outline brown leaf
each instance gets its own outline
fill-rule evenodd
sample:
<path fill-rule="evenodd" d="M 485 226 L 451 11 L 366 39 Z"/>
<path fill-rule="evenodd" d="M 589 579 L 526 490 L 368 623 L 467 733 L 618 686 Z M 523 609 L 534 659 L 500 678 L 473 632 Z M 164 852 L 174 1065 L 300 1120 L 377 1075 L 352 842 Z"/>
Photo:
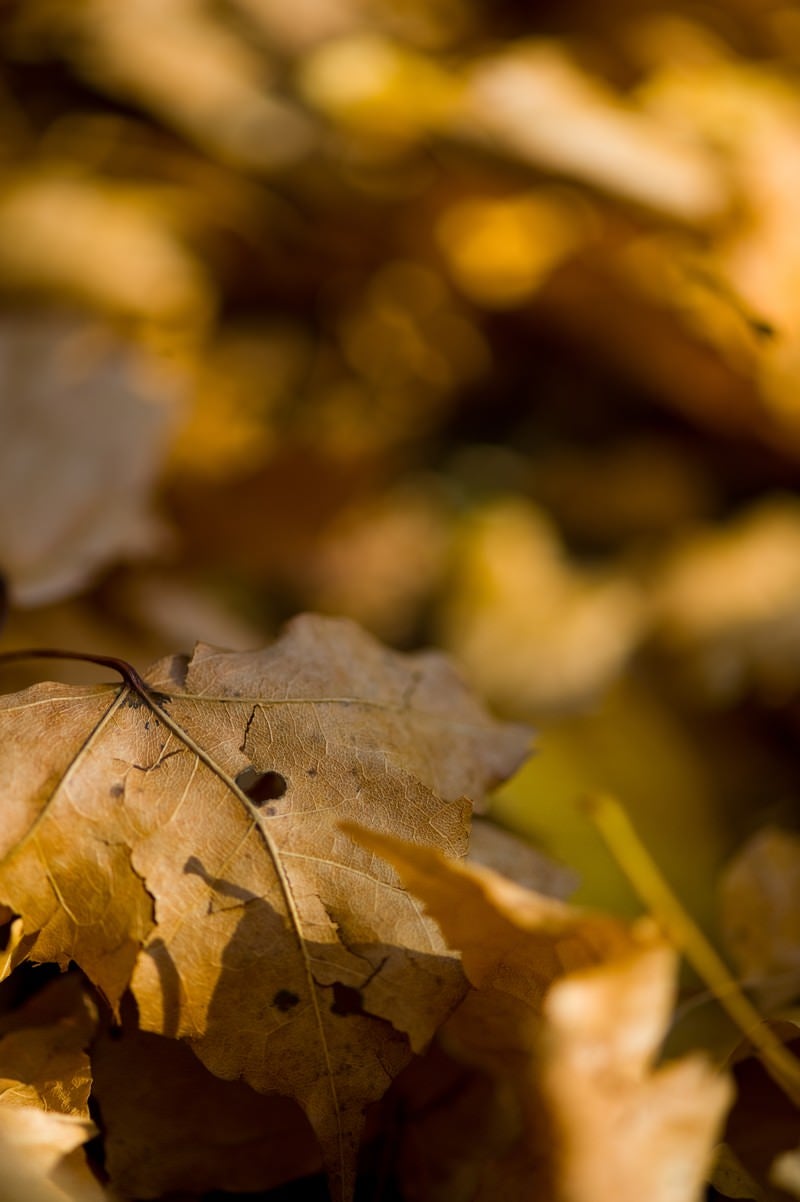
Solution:
<path fill-rule="evenodd" d="M 33 320 L 18 319 L 0 324 L 0 420 L 4 429 L 0 451 L 0 568 L 9 579 L 12 601 L 37 605 L 78 591 L 94 573 L 116 559 L 151 552 L 161 543 L 163 532 L 149 501 L 175 415 L 170 397 L 155 385 L 152 362 L 92 324 L 63 319 Z"/>
<path fill-rule="evenodd" d="M 702 1056 L 688 1056 L 653 1069 L 674 994 L 675 956 L 653 929 L 643 923 L 631 929 L 633 945 L 629 954 L 564 978 L 555 985 L 545 1004 L 545 1022 L 540 1087 L 554 1121 L 557 1196 L 574 1202 L 612 1196 L 620 1202 L 634 1202 L 643 1197 L 662 1202 L 700 1198 L 720 1124 L 733 1096 L 729 1080 L 714 1072 Z"/>
<path fill-rule="evenodd" d="M 22 916 L 35 960 L 76 961 L 115 1006 L 130 982 L 143 1029 L 187 1039 L 210 1071 L 225 1079 L 242 1078 L 256 1090 L 282 1092 L 300 1101 L 321 1143 L 327 1167 L 346 1195 L 364 1106 L 380 1096 L 414 1049 L 421 1049 L 464 991 L 461 967 L 386 865 L 340 833 L 344 817 L 459 855 L 466 851 L 468 807 L 461 794 L 480 792 L 516 765 L 527 747 L 527 732 L 493 722 L 467 692 L 441 655 L 405 657 L 386 650 L 349 622 L 306 617 L 294 621 L 283 638 L 265 652 L 229 653 L 200 645 L 188 665 L 181 657 L 161 662 L 148 675 L 149 694 L 131 686 L 76 688 L 46 684 L 2 700 L 0 778 L 8 783 L 0 876 L 0 899 Z"/>
<path fill-rule="evenodd" d="M 548 516 L 527 501 L 514 497 L 494 501 L 474 512 L 464 526 L 454 566 L 454 581 L 440 616 L 441 642 L 464 663 L 482 693 L 508 713 L 534 713 L 583 704 L 615 678 L 646 630 L 647 615 L 643 597 L 631 579 L 616 573 L 591 574 L 572 565 Z"/>
<path fill-rule="evenodd" d="M 793 1195 L 791 1183 L 791 1158 L 800 1141 L 800 1113 L 786 1093 L 770 1076 L 761 1060 L 750 1052 L 749 1043 L 739 1049 L 732 1067 L 737 1097 L 728 1116 L 724 1139 L 748 1175 L 757 1183 L 768 1202 L 787 1202 Z M 796 1024 L 780 1022 L 771 1025 L 773 1033 L 784 1043 L 787 1052 L 796 1057 L 800 1051 Z M 782 1169 L 790 1169 L 786 1177 Z"/>
<path fill-rule="evenodd" d="M 0 1202 L 96 1202 L 106 1196 L 91 1174 L 82 1145 L 98 1132 L 89 1117 L 88 1100 L 92 1082 L 87 1048 L 95 1032 L 96 1013 L 78 974 L 69 974 L 49 983 L 18 1009 L 0 1016 L 0 1154 L 3 1166 Z"/>
<path fill-rule="evenodd" d="M 671 1014 L 675 988 L 675 955 L 648 919 L 628 926 L 609 917 L 588 913 L 530 892 L 488 870 L 447 860 L 434 850 L 406 844 L 393 836 L 349 829 L 365 846 L 385 856 L 440 924 L 449 944 L 461 949 L 466 974 L 474 989 L 444 1029 L 452 1054 L 516 1084 L 524 1134 L 508 1156 L 486 1166 L 476 1199 L 536 1197 L 551 1202 L 590 1202 L 599 1197 L 630 1201 L 645 1197 L 665 1202 L 685 1202 L 698 1197 L 722 1115 L 730 1102 L 731 1086 L 699 1057 L 689 1057 L 655 1069 L 654 1062 Z"/>
<path fill-rule="evenodd" d="M 479 815 L 474 817 L 470 834 L 469 861 L 489 868 L 530 889 L 555 897 L 565 898 L 576 890 L 579 880 L 577 874 L 550 859 L 528 842 L 488 818 Z"/>
<path fill-rule="evenodd" d="M 175 1192 L 203 1194 L 215 1189 L 237 1192 L 259 1192 L 321 1170 L 319 1150 L 311 1128 L 296 1103 L 282 1096 L 257 1094 L 241 1081 L 224 1081 L 211 1075 L 183 1042 L 140 1031 L 124 1023 L 122 1029 L 103 1033 L 92 1047 L 93 1095 L 104 1131 L 104 1164 L 112 1185 L 122 1196 L 148 1199 Z"/>
<path fill-rule="evenodd" d="M 60 167 L 18 174 L 10 185 L 0 189 L 0 276 L 5 284 L 27 294 L 48 296 L 129 318 L 154 317 L 163 321 L 203 328 L 213 309 L 214 297 L 204 267 L 183 247 L 162 207 L 131 187 L 111 186 L 108 181 L 90 175 L 78 177 Z"/>
<path fill-rule="evenodd" d="M 25 1106 L 0 1108 L 0 1155 L 4 1169 L 0 1181 L 0 1202 L 97 1202 L 107 1196 L 91 1176 L 80 1146 L 97 1133 L 93 1123 L 77 1117 Z"/>
<path fill-rule="evenodd" d="M 96 1026 L 96 1010 L 83 991 L 79 977 L 69 976 L 54 981 L 19 1010 L 0 1019 L 0 1106 L 34 1106 L 47 1111 L 89 1119 L 88 1102 L 92 1080 L 87 1050 Z"/>
<path fill-rule="evenodd" d="M 767 827 L 752 838 L 726 868 L 720 883 L 723 935 L 731 954 L 746 982 L 755 988 L 761 1005 L 766 1009 L 773 1009 L 797 997 L 800 992 L 800 839 L 796 834 Z"/>
<path fill-rule="evenodd" d="M 92 0 L 76 9 L 68 5 L 60 15 L 58 49 L 73 59 L 76 69 L 92 81 L 154 113 L 192 140 L 238 166 L 265 170 L 282 167 L 309 152 L 314 139 L 313 126 L 302 112 L 264 86 L 267 66 L 248 43 L 228 34 L 221 23 L 197 5 L 179 5 L 160 10 L 156 21 L 146 0 L 135 0 L 122 9 L 106 0 Z"/>
<path fill-rule="evenodd" d="M 529 41 L 515 42 L 508 51 L 480 60 L 474 68 L 461 118 L 465 135 L 480 140 L 489 138 L 523 161 L 569 176 L 685 220 L 705 221 L 725 206 L 725 189 L 717 167 L 704 145 L 679 137 L 665 125 L 623 104 L 599 80 L 586 76 L 554 43 Z"/>
<path fill-rule="evenodd" d="M 654 582 L 654 612 L 660 640 L 670 653 L 682 655 L 696 683 L 711 697 L 730 699 L 753 687 L 774 699 L 790 695 L 797 686 L 799 641 L 796 616 L 800 587 L 800 507 L 794 497 L 777 496 L 758 502 L 725 525 L 695 530 L 667 556 L 659 577 Z"/>

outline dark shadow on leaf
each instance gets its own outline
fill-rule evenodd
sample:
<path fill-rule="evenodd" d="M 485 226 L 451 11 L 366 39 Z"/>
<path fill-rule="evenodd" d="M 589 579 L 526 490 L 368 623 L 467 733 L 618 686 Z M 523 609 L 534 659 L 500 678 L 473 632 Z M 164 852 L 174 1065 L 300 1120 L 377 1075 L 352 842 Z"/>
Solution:
<path fill-rule="evenodd" d="M 157 971 L 161 988 L 163 1020 L 163 1035 L 174 1038 L 178 1034 L 182 996 L 179 975 L 167 946 L 161 938 L 155 938 L 142 950 L 153 962 Z"/>

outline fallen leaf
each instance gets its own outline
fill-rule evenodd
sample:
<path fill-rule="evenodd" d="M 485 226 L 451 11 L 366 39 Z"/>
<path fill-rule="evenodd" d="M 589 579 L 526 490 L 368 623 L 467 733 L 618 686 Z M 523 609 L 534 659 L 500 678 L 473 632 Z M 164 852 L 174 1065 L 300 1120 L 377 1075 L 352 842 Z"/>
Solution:
<path fill-rule="evenodd" d="M 727 866 L 720 881 L 720 900 L 723 938 L 746 984 L 754 990 L 761 1007 L 769 1012 L 800 995 L 800 839 L 795 833 L 767 828 L 754 835 Z"/>
<path fill-rule="evenodd" d="M 438 921 L 449 944 L 460 949 L 465 972 L 474 989 L 447 1025 L 454 1054 L 517 1083 L 524 1134 L 509 1156 L 489 1165 L 476 1198 L 483 1202 L 498 1196 L 515 1199 L 534 1196 L 556 1202 L 587 1202 L 602 1196 L 634 1202 L 643 1196 L 665 1202 L 685 1202 L 699 1197 L 720 1124 L 731 1099 L 730 1083 L 697 1055 L 654 1068 L 674 1002 L 677 957 L 648 918 L 628 926 L 608 916 L 582 911 L 531 892 L 486 869 L 446 860 L 441 854 L 371 830 L 358 831 L 351 824 L 346 828 L 357 840 L 394 864 L 402 880 Z"/>
<path fill-rule="evenodd" d="M 541 714 L 546 709 L 564 709 L 586 702 L 617 676 L 646 631 L 648 615 L 644 597 L 632 578 L 615 573 L 593 574 L 573 566 L 553 524 L 543 512 L 518 496 L 507 496 L 476 509 L 465 524 L 454 558 L 453 579 L 439 617 L 440 640 L 463 662 L 482 693 L 508 712 Z"/>
<path fill-rule="evenodd" d="M 728 1144 L 721 1144 L 716 1151 L 712 1182 L 715 1190 L 727 1198 L 739 1198 L 751 1200 L 755 1202 L 770 1202 L 760 1186 L 744 1168 Z"/>
<path fill-rule="evenodd" d="M 150 553 L 163 542 L 164 530 L 153 509 L 151 495 L 175 419 L 174 397 L 154 373 L 152 362 L 97 326 L 66 318 L 45 320 L 8 319 L 0 325 L 0 418 L 4 434 L 0 450 L 0 568 L 9 581 L 12 602 L 35 606 L 78 591 L 94 573 L 116 559 Z"/>
<path fill-rule="evenodd" d="M 106 1197 L 105 1193 L 92 1177 L 83 1158 L 82 1145 L 96 1134 L 96 1128 L 91 1121 L 74 1116 L 40 1110 L 33 1107 L 1 1107 L 0 1112 L 0 1153 L 3 1169 L 0 1185 L 0 1202 L 98 1202 Z"/>
<path fill-rule="evenodd" d="M 752 1044 L 747 1040 L 736 1052 L 731 1066 L 736 1087 L 736 1099 L 728 1116 L 724 1136 L 738 1163 L 757 1184 L 769 1202 L 786 1202 L 792 1196 L 791 1175 L 781 1181 L 781 1161 L 788 1169 L 793 1154 L 800 1143 L 800 1112 L 782 1087 L 772 1079 L 760 1059 L 752 1053 Z M 786 1052 L 796 1057 L 800 1051 L 797 1026 L 793 1023 L 778 1022 L 770 1024 L 770 1031 L 784 1043 Z"/>
<path fill-rule="evenodd" d="M 97 1014 L 79 975 L 71 974 L 54 979 L 17 1009 L 0 1015 L 0 1155 L 3 1167 L 0 1195 L 1 1202 L 95 1202 L 106 1197 L 89 1168 L 82 1145 L 98 1132 L 89 1117 L 88 1100 L 92 1082 L 87 1049 L 95 1033 Z"/>
<path fill-rule="evenodd" d="M 417 1057 L 397 1079 L 379 1106 L 375 1159 L 383 1159 L 385 1177 L 386 1144 L 392 1140 L 397 1151 L 390 1168 L 404 1202 L 472 1202 L 488 1162 L 501 1159 L 520 1134 L 519 1110 L 513 1082 L 464 1063 L 448 1053 L 443 1040 L 438 1037 L 423 1057 Z M 498 1196 L 513 1200 L 498 1181 Z"/>
<path fill-rule="evenodd" d="M 551 172 L 567 175 L 680 220 L 703 222 L 724 208 L 726 194 L 719 170 L 707 147 L 685 130 L 679 132 L 621 102 L 601 80 L 587 76 L 563 50 L 553 43 L 519 40 L 507 51 L 479 60 L 471 73 L 467 95 L 460 114 L 464 133 L 468 138 L 500 145 L 512 155 Z"/>
<path fill-rule="evenodd" d="M 23 924 L 21 919 L 15 918 L 10 921 L 6 945 L 0 956 L 0 982 L 7 978 L 19 962 L 18 955 L 23 935 Z M 25 958 L 23 953 L 19 958 Z"/>
<path fill-rule="evenodd" d="M 92 0 L 78 9 L 66 5 L 54 15 L 58 50 L 91 82 L 143 107 L 213 154 L 241 168 L 268 170 L 284 167 L 307 154 L 315 142 L 315 129 L 307 116 L 299 108 L 264 85 L 269 65 L 245 40 L 238 38 L 199 4 L 155 5 L 149 0 L 136 0 L 122 9 L 107 0 Z"/>
<path fill-rule="evenodd" d="M 297 1103 L 276 1094 L 258 1094 L 242 1081 L 225 1081 L 213 1076 L 183 1042 L 140 1031 L 123 1020 L 122 1027 L 103 1032 L 92 1047 L 93 1097 L 104 1133 L 104 1168 L 114 1189 L 124 1197 L 149 1199 L 180 1192 L 204 1194 L 209 1191 L 260 1192 L 323 1169 L 317 1142 Z"/>
<path fill-rule="evenodd" d="M 158 204 L 148 203 L 142 195 L 102 179 L 78 178 L 57 168 L 21 175 L 0 191 L 0 274 L 4 287 L 28 294 L 65 299 L 128 318 L 153 320 L 202 330 L 212 314 L 215 298 L 204 268 L 180 241 Z"/>
<path fill-rule="evenodd" d="M 26 1105 L 37 1107 L 42 1110 L 89 1119 L 88 1103 L 92 1079 L 87 1049 L 94 1034 L 97 1017 L 95 1008 L 80 987 L 78 978 L 60 978 L 20 1009 L 0 1018 L 0 1107 Z"/>
<path fill-rule="evenodd" d="M 553 897 L 565 898 L 575 891 L 579 882 L 578 875 L 567 868 L 554 862 L 527 841 L 489 819 L 475 816 L 472 822 L 468 860 L 488 868 L 511 879 L 518 884 Z"/>
<path fill-rule="evenodd" d="M 384 649 L 350 622 L 306 616 L 295 620 L 281 639 L 263 652 L 232 653 L 199 644 L 190 662 L 178 656 L 155 665 L 142 686 L 129 674 L 124 685 L 81 688 L 44 684 L 2 700 L 0 776 L 8 785 L 0 865 L 0 898 L 22 917 L 35 961 L 76 962 L 115 1007 L 130 984 L 143 1029 L 186 1039 L 213 1074 L 297 1098 L 312 1123 L 337 1190 L 348 1196 L 364 1106 L 380 1097 L 413 1050 L 421 1050 L 465 990 L 460 965 L 414 900 L 398 888 L 392 870 L 341 833 L 338 822 L 347 817 L 460 856 L 466 852 L 469 802 L 514 767 L 527 751 L 528 732 L 490 720 L 439 653 L 404 656 Z"/>
<path fill-rule="evenodd" d="M 656 932 L 645 922 L 631 929 L 633 947 L 627 955 L 565 977 L 554 986 L 545 1003 L 541 1076 L 537 1083 L 548 1106 L 555 1135 L 555 1176 L 558 1183 L 557 1196 L 574 1202 L 612 1196 L 620 1202 L 634 1202 L 644 1196 L 656 1202 L 682 1202 L 701 1198 L 721 1124 L 733 1096 L 729 1080 L 713 1070 L 703 1055 L 693 1055 L 654 1067 L 659 1047 L 667 1029 L 676 983 L 676 956 Z"/>
<path fill-rule="evenodd" d="M 794 497 L 775 495 L 751 507 L 724 526 L 696 530 L 669 553 L 653 585 L 653 614 L 661 643 L 673 657 L 681 654 L 698 684 L 712 698 L 729 700 L 755 686 L 768 697 L 781 699 L 792 694 L 797 685 L 800 639 L 797 610 L 800 593 L 800 509 Z"/>
<path fill-rule="evenodd" d="M 782 1153 L 774 1162 L 770 1174 L 770 1180 L 778 1187 L 786 1191 L 795 1197 L 800 1198 L 800 1147 L 791 1151 Z"/>

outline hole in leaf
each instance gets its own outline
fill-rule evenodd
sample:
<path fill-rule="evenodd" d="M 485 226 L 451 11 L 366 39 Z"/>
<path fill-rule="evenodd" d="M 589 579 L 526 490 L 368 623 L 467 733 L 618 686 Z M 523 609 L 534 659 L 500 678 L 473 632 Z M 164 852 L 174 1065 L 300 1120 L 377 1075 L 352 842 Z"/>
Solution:
<path fill-rule="evenodd" d="M 273 997 L 272 1004 L 284 1013 L 292 1009 L 300 1000 L 297 994 L 289 990 L 281 989 Z"/>
<path fill-rule="evenodd" d="M 260 772 L 251 766 L 239 773 L 236 778 L 236 784 L 247 796 L 253 802 L 258 805 L 281 798 L 285 794 L 287 787 L 286 777 L 275 771 Z"/>

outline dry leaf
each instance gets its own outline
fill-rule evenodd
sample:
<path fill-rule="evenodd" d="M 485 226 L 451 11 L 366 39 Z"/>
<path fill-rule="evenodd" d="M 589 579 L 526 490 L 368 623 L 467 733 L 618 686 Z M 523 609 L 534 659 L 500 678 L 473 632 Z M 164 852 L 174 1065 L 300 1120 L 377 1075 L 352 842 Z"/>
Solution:
<path fill-rule="evenodd" d="M 787 1202 L 792 1195 L 791 1172 L 781 1181 L 781 1168 L 790 1168 L 792 1157 L 800 1143 L 800 1112 L 784 1091 L 769 1075 L 760 1059 L 752 1053 L 752 1045 L 747 1041 L 737 1051 L 732 1067 L 736 1090 L 736 1099 L 728 1116 L 724 1137 L 739 1164 L 757 1184 L 768 1202 Z M 797 1026 L 792 1023 L 779 1022 L 770 1024 L 773 1034 L 783 1042 L 788 1053 L 796 1057 L 800 1051 Z"/>
<path fill-rule="evenodd" d="M 392 871 L 341 834 L 338 823 L 345 817 L 461 856 L 466 850 L 469 806 L 462 794 L 480 794 L 517 764 L 527 748 L 527 731 L 491 721 L 438 653 L 406 657 L 386 650 L 349 622 L 306 617 L 295 620 L 281 640 L 263 652 L 229 653 L 199 645 L 189 663 L 179 657 L 161 662 L 148 674 L 148 693 L 127 685 L 78 688 L 46 684 L 3 699 L 0 776 L 7 784 L 0 899 L 22 916 L 34 959 L 77 962 L 115 1006 L 130 983 L 143 1029 L 187 1039 L 208 1068 L 223 1079 L 242 1078 L 258 1091 L 279 1091 L 300 1101 L 320 1141 L 326 1165 L 347 1195 L 363 1108 L 381 1095 L 413 1050 L 422 1048 L 464 991 L 460 967 L 415 901 L 397 888 Z"/>
<path fill-rule="evenodd" d="M 522 886 L 553 897 L 565 898 L 575 891 L 579 882 L 577 874 L 565 867 L 554 862 L 524 839 L 487 818 L 475 816 L 472 823 L 468 860 L 492 869 Z"/>
<path fill-rule="evenodd" d="M 87 1048 L 94 1035 L 97 1015 L 78 975 L 72 974 L 55 979 L 16 1010 L 0 1016 L 0 1154 L 3 1166 L 0 1202 L 95 1202 L 106 1197 L 90 1171 L 81 1145 L 98 1132 L 89 1117 L 88 1100 L 92 1083 Z"/>
<path fill-rule="evenodd" d="M 25 951 L 20 952 L 24 929 L 22 919 L 14 918 L 9 923 L 6 945 L 0 956 L 0 982 L 6 979 L 25 955 Z"/>
<path fill-rule="evenodd" d="M 800 595 L 800 510 L 795 497 L 776 495 L 756 505 L 725 526 L 697 530 L 671 552 L 654 584 L 654 615 L 662 642 L 671 653 L 679 652 L 688 659 L 694 675 L 708 694 L 721 699 L 735 697 L 754 684 L 774 699 L 789 695 L 796 687 L 800 654 L 800 625 L 797 618 Z"/>
<path fill-rule="evenodd" d="M 179 1192 L 204 1194 L 213 1189 L 234 1192 L 262 1191 L 322 1169 L 317 1141 L 298 1104 L 282 1096 L 257 1094 L 241 1081 L 224 1081 L 211 1075 L 184 1043 L 139 1031 L 124 1021 L 122 1028 L 102 1033 L 92 1047 L 93 1097 L 104 1133 L 104 1165 L 114 1189 L 124 1197 L 148 1199 Z"/>
<path fill-rule="evenodd" d="M 87 1049 L 94 1034 L 97 1016 L 95 1008 L 82 991 L 78 977 L 58 979 L 19 1010 L 0 1018 L 0 1106 L 34 1106 L 47 1111 L 89 1119 L 88 1102 L 92 1081 Z"/>
<path fill-rule="evenodd" d="M 71 320 L 17 320 L 4 322 L 0 329 L 0 420 L 4 432 L 0 450 L 0 568 L 9 581 L 12 600 L 20 604 L 40 604 L 75 592 L 98 570 L 118 558 L 151 552 L 163 541 L 163 529 L 152 510 L 151 494 L 175 418 L 174 399 L 157 379 L 148 361 L 97 327 Z"/>
<path fill-rule="evenodd" d="M 75 1116 L 43 1111 L 32 1107 L 1 1107 L 0 1112 L 0 1154 L 3 1170 L 0 1180 L 0 1202 L 99 1202 L 107 1196 L 92 1177 L 83 1158 L 82 1145 L 97 1133 L 93 1122 Z"/>
<path fill-rule="evenodd" d="M 767 1010 L 781 1006 L 800 995 L 800 837 L 789 832 L 767 827 L 751 838 L 727 867 L 720 881 L 720 897 L 723 937 L 746 984 L 754 989 L 762 1007 Z"/>
<path fill-rule="evenodd" d="M 509 496 L 477 510 L 466 523 L 455 560 L 452 584 L 440 617 L 441 641 L 464 663 L 483 694 L 511 713 L 540 712 L 546 708 L 564 708 L 587 701 L 616 676 L 640 640 L 647 623 L 646 601 L 632 578 L 616 574 L 591 575 L 572 566 L 555 528 L 544 513 L 518 496 Z"/>
<path fill-rule="evenodd" d="M 680 132 L 622 103 L 600 80 L 589 77 L 555 43 L 517 42 L 506 52 L 480 61 L 474 69 L 462 117 L 467 136 L 499 144 L 522 160 L 558 174 L 566 174 L 682 220 L 705 222 L 724 206 L 726 194 L 719 170 L 708 150 L 686 130 Z"/>
<path fill-rule="evenodd" d="M 214 299 L 207 273 L 171 229 L 167 214 L 136 192 L 100 179 L 76 178 L 62 169 L 22 175 L 0 191 L 0 280 L 5 288 L 28 294 L 51 296 L 124 316 L 203 328 L 213 311 Z"/>
<path fill-rule="evenodd" d="M 314 143 L 314 126 L 299 109 L 264 86 L 268 62 L 196 1 L 166 4 L 135 0 L 121 7 L 106 0 L 91 0 L 82 6 L 58 5 L 50 18 L 59 52 L 72 59 L 76 70 L 92 81 L 160 116 L 167 123 L 217 156 L 242 168 L 273 169 L 286 166 L 309 151 Z"/>
<path fill-rule="evenodd" d="M 763 1190 L 742 1165 L 728 1144 L 721 1144 L 716 1151 L 712 1180 L 715 1190 L 727 1198 L 747 1199 L 753 1202 L 770 1202 Z"/>
<path fill-rule="evenodd" d="M 636 1202 L 642 1197 L 677 1202 L 698 1198 L 721 1120 L 731 1098 L 729 1081 L 712 1072 L 702 1057 L 687 1057 L 654 1070 L 654 1062 L 670 1016 L 675 993 L 676 957 L 648 919 L 629 927 L 606 916 L 589 914 L 530 892 L 488 870 L 448 861 L 434 850 L 406 844 L 394 837 L 347 827 L 358 840 L 387 859 L 440 924 L 449 944 L 461 950 L 465 973 L 475 989 L 447 1026 L 455 1053 L 499 1075 L 511 1075 L 517 1084 L 525 1133 L 509 1157 L 488 1167 L 477 1199 L 535 1197 L 560 1202 L 589 1202 L 600 1197 Z"/>
<path fill-rule="evenodd" d="M 573 1202 L 589 1202 L 598 1197 L 613 1197 L 619 1202 L 635 1202 L 645 1196 L 653 1202 L 684 1202 L 702 1197 L 713 1148 L 733 1094 L 729 1081 L 713 1071 L 703 1056 L 690 1056 L 653 1068 L 667 1025 L 675 991 L 676 956 L 654 931 L 643 924 L 631 930 L 633 948 L 627 955 L 565 977 L 554 986 L 546 1001 L 541 1075 L 537 1083 L 550 1110 L 555 1136 L 555 1170 L 558 1197 Z"/>
<path fill-rule="evenodd" d="M 774 1162 L 770 1173 L 770 1179 L 775 1185 L 791 1194 L 795 1197 L 800 1198 L 800 1147 L 791 1151 L 782 1153 Z"/>

